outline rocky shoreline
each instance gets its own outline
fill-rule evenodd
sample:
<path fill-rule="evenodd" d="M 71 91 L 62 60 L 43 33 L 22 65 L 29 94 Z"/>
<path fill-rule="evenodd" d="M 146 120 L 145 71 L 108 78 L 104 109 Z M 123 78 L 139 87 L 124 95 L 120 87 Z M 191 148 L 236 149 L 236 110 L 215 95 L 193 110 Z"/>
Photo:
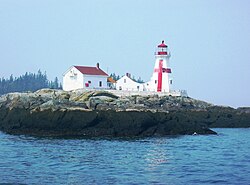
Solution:
<path fill-rule="evenodd" d="M 0 130 L 7 133 L 14 134 L 25 134 L 37 136 L 79 136 L 94 137 L 98 136 L 117 137 L 142 137 L 193 134 L 217 134 L 209 128 L 218 127 L 226 127 L 230 128 L 243 127 L 250 127 L 250 108 L 243 108 L 235 109 L 228 107 L 215 106 L 206 102 L 197 100 L 187 97 L 182 97 L 160 96 L 156 95 L 144 96 L 135 95 L 129 96 L 117 96 L 116 94 L 105 91 L 77 91 L 67 92 L 60 90 L 43 89 L 32 93 L 10 93 L 0 97 Z"/>

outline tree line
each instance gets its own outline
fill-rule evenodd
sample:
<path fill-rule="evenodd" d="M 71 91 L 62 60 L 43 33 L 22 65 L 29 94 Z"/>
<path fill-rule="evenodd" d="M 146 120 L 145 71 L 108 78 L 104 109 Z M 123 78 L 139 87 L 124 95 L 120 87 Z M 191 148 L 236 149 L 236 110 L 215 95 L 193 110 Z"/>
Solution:
<path fill-rule="evenodd" d="M 5 94 L 11 92 L 20 92 L 31 91 L 33 92 L 43 88 L 62 89 L 62 86 L 57 77 L 53 80 L 55 81 L 49 81 L 47 77 L 46 72 L 42 73 L 40 70 L 36 73 L 29 73 L 27 72 L 23 75 L 14 78 L 12 74 L 8 79 L 2 78 L 0 78 L 0 94 Z"/>

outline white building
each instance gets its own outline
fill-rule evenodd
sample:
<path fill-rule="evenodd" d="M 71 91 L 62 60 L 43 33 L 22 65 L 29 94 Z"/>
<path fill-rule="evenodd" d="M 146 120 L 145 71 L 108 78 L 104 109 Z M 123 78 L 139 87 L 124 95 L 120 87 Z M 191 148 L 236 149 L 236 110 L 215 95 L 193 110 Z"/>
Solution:
<path fill-rule="evenodd" d="M 171 90 L 172 82 L 171 75 L 171 71 L 172 73 L 169 63 L 170 53 L 166 44 L 165 45 L 163 40 L 162 42 L 159 46 L 158 44 L 157 50 L 155 53 L 155 59 L 156 57 L 155 64 L 153 74 L 150 80 L 144 84 L 145 86 L 146 91 L 163 92 L 167 92 L 168 94 Z"/>
<path fill-rule="evenodd" d="M 168 46 L 162 41 L 163 42 L 159 45 L 158 46 L 155 55 L 156 61 L 155 59 L 155 64 L 152 77 L 151 77 L 150 81 L 146 82 L 142 84 L 134 81 L 130 78 L 130 75 L 123 76 L 121 79 L 117 80 L 116 88 L 117 90 L 138 91 L 144 91 L 161 92 L 165 92 L 169 93 L 171 90 L 172 80 L 170 76 L 171 74 L 171 68 L 169 67 L 169 63 L 170 53 L 168 49 Z"/>
<path fill-rule="evenodd" d="M 96 67 L 78 66 L 71 66 L 63 75 L 63 90 L 67 91 L 79 89 L 84 89 L 82 88 L 89 89 L 104 89 L 108 88 L 107 83 L 108 74 L 101 70 L 99 66 L 99 64 L 98 62 Z"/>
<path fill-rule="evenodd" d="M 118 80 L 117 79 L 116 85 L 116 89 L 118 90 L 133 91 L 143 91 L 143 84 L 136 82 L 135 81 L 131 79 L 131 77 L 129 73 L 127 73 L 127 74 Z"/>

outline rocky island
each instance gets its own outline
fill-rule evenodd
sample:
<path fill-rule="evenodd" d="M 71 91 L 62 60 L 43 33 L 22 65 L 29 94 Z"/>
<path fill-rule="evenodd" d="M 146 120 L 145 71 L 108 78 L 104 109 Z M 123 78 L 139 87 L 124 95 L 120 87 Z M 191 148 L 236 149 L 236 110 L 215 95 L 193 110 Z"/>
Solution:
<path fill-rule="evenodd" d="M 212 104 L 187 97 L 178 97 L 154 95 L 131 95 L 123 96 L 107 91 L 74 91 L 68 92 L 60 90 L 42 89 L 35 92 L 19 93 L 11 93 L 0 96 L 0 130 L 7 133 L 14 134 L 26 134 L 36 136 L 80 136 L 93 137 L 97 136 L 120 137 L 140 137 L 193 134 L 217 134 L 209 128 L 218 127 L 250 127 L 250 108 L 242 108 L 234 109 L 230 107 L 226 107 L 216 106 Z"/>

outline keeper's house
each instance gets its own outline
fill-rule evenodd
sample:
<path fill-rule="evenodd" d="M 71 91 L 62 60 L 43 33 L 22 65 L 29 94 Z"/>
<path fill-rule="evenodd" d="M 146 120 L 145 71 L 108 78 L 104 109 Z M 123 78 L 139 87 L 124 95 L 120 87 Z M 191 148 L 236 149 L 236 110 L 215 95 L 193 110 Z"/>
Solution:
<path fill-rule="evenodd" d="M 132 78 L 131 80 L 131 74 L 127 73 L 126 74 L 126 75 L 122 77 L 118 80 L 117 80 L 116 84 L 116 88 L 117 90 L 130 91 L 144 91 L 144 88 L 142 83 L 135 82 Z"/>
<path fill-rule="evenodd" d="M 107 82 L 108 76 L 109 75 L 99 68 L 99 63 L 97 63 L 96 67 L 78 66 L 71 66 L 63 75 L 63 90 L 68 91 L 79 89 L 104 89 L 108 88 Z"/>

